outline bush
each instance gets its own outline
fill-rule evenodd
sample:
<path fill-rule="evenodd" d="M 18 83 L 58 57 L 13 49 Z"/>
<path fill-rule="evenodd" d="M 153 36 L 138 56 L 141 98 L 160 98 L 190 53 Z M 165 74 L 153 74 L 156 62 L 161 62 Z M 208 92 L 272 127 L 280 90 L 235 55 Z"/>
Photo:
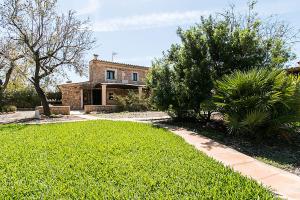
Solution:
<path fill-rule="evenodd" d="M 149 110 L 148 102 L 146 98 L 144 97 L 140 99 L 138 94 L 137 94 L 133 91 L 129 91 L 127 96 L 117 96 L 116 99 L 117 104 L 123 112 L 124 111 L 128 111 L 132 112 L 137 111 L 144 111 Z"/>
<path fill-rule="evenodd" d="M 259 138 L 270 136 L 276 134 L 286 134 L 294 131 L 293 126 L 294 122 L 300 121 L 300 99 L 299 80 L 292 76 L 288 76 L 284 70 L 274 69 L 254 69 L 247 72 L 242 72 L 238 71 L 231 75 L 227 75 L 221 80 L 216 82 L 214 99 L 220 110 L 225 116 L 225 121 L 231 134 L 245 134 Z"/>
<path fill-rule="evenodd" d="M 37 106 L 41 105 L 41 103 L 40 99 L 37 94 L 33 88 L 27 88 L 25 89 L 13 91 L 7 91 L 6 93 L 6 97 L 5 104 L 8 105 L 14 105 L 18 107 L 19 108 L 33 108 Z"/>
<path fill-rule="evenodd" d="M 48 100 L 50 100 L 61 101 L 62 99 L 62 93 L 60 92 L 47 92 L 46 95 Z"/>
<path fill-rule="evenodd" d="M 17 111 L 17 107 L 12 105 L 6 105 L 1 107 L 3 108 L 1 109 L 3 113 L 4 112 L 16 112 Z"/>

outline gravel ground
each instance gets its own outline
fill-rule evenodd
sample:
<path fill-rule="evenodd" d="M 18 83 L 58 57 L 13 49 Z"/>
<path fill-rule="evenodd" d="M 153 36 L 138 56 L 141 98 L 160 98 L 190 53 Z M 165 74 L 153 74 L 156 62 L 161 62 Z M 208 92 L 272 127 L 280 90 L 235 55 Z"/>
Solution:
<path fill-rule="evenodd" d="M 111 113 L 92 113 L 91 115 L 95 116 L 99 118 L 117 119 L 118 119 L 127 118 L 125 119 L 136 118 L 141 119 L 146 118 L 144 119 L 153 118 L 168 118 L 169 116 L 168 114 L 164 112 L 153 111 L 149 111 L 147 112 L 129 112 Z"/>
<path fill-rule="evenodd" d="M 8 114 L 1 114 L 0 117 L 0 124 L 12 123 L 16 123 L 20 121 L 27 120 L 34 118 L 35 114 L 35 112 L 33 111 L 19 111 L 14 113 Z"/>
<path fill-rule="evenodd" d="M 6 114 L 0 115 L 0 124 L 21 123 L 31 124 L 50 123 L 61 122 L 72 121 L 87 120 L 106 119 L 119 120 L 142 121 L 148 121 L 164 119 L 168 119 L 170 116 L 163 112 L 152 111 L 146 112 L 131 112 L 109 113 L 103 113 L 85 114 L 79 111 L 72 111 L 70 116 L 59 116 L 55 118 L 43 118 L 39 120 L 34 118 L 36 113 L 33 111 L 20 111 L 15 113 L 10 114 Z"/>

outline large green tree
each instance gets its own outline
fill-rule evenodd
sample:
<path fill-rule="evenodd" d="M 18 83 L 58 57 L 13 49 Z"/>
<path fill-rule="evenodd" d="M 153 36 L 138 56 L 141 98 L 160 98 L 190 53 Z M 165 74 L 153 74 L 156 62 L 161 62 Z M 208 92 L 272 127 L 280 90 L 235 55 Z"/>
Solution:
<path fill-rule="evenodd" d="M 202 18 L 201 23 L 196 26 L 196 31 L 203 32 L 203 35 L 206 39 L 206 44 L 209 50 L 210 67 L 212 71 L 214 78 L 218 79 L 225 74 L 230 74 L 237 70 L 246 71 L 253 68 L 268 68 L 272 67 L 279 68 L 283 68 L 287 62 L 295 58 L 295 54 L 291 50 L 293 43 L 297 36 L 297 32 L 292 29 L 290 25 L 271 16 L 268 20 L 261 19 L 255 9 L 256 1 L 251 1 L 248 6 L 249 9 L 247 13 L 243 15 L 235 12 L 234 6 L 215 17 Z"/>
<path fill-rule="evenodd" d="M 158 109 L 163 110 L 168 110 L 169 106 L 175 104 L 175 96 L 176 94 L 174 90 L 173 82 L 174 74 L 167 63 L 163 60 L 154 60 L 150 72 L 149 74 L 148 72 L 147 85 L 152 88 L 152 93 L 151 97 L 152 102 L 156 105 Z"/>
<path fill-rule="evenodd" d="M 194 117 L 201 112 L 200 104 L 211 95 L 211 91 L 213 87 L 213 83 L 210 75 L 210 71 L 208 67 L 209 63 L 208 56 L 208 50 L 205 44 L 205 38 L 203 38 L 201 34 L 193 29 L 186 31 L 178 30 L 178 35 L 180 36 L 182 43 L 181 45 L 173 45 L 163 59 L 154 62 L 149 78 L 148 84 L 151 89 L 152 87 L 152 99 L 155 105 L 160 109 L 165 110 L 172 109 L 177 117 L 182 118 L 189 116 Z M 192 58 L 198 58 L 196 59 L 190 59 Z"/>
<path fill-rule="evenodd" d="M 287 62 L 295 57 L 291 50 L 292 45 L 292 41 L 295 37 L 294 32 L 288 25 L 275 19 L 262 20 L 255 11 L 255 1 L 249 3 L 249 10 L 243 15 L 235 11 L 234 6 L 222 13 L 212 16 L 206 18 L 202 17 L 200 23 L 186 30 L 178 29 L 177 33 L 181 40 L 180 44 L 173 44 L 160 60 L 153 63 L 153 67 L 149 76 L 148 84 L 152 91 L 152 98 L 153 102 L 159 109 L 164 110 L 172 108 L 177 116 L 181 117 L 188 112 L 194 116 L 201 116 L 202 103 L 207 101 L 212 95 L 214 81 L 221 78 L 223 75 L 230 74 L 237 70 L 245 71 L 255 68 L 283 68 Z"/>

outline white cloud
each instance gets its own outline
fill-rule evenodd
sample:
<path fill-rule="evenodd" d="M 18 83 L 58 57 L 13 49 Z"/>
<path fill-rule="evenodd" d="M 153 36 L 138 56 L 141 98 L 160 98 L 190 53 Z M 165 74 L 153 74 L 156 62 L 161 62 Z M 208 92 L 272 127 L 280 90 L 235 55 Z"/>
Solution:
<path fill-rule="evenodd" d="M 135 30 L 151 28 L 158 27 L 162 27 L 176 25 L 181 25 L 194 23 L 199 21 L 201 16 L 209 15 L 212 12 L 204 11 L 186 11 L 184 12 L 176 12 L 160 13 L 156 13 L 144 15 L 138 15 L 121 18 L 117 18 L 98 21 L 94 23 L 93 30 L 100 32 L 109 32 L 127 30 Z"/>
<path fill-rule="evenodd" d="M 131 63 L 135 64 L 142 63 L 149 63 L 156 57 L 160 57 L 158 56 L 150 56 L 138 57 L 124 58 L 120 58 L 117 56 L 113 59 L 117 62 L 126 63 Z"/>
<path fill-rule="evenodd" d="M 299 1 L 293 0 L 286 0 L 284 1 L 275 1 L 269 2 L 259 1 L 259 2 L 256 7 L 258 12 L 262 15 L 268 15 L 279 14 L 279 15 L 283 14 L 287 14 L 295 12 L 298 12 L 299 5 L 300 5 Z M 267 8 L 269 9 L 264 9 Z"/>
<path fill-rule="evenodd" d="M 97 11 L 101 6 L 101 0 L 89 0 L 85 3 L 87 4 L 82 8 L 78 9 L 78 10 L 77 14 L 80 15 L 84 15 L 91 14 Z"/>

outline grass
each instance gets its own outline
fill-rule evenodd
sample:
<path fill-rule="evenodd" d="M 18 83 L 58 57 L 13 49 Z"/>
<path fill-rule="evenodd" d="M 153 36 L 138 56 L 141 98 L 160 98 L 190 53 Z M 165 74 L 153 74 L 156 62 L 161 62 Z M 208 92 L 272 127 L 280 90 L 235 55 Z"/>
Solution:
<path fill-rule="evenodd" d="M 163 129 L 155 128 L 150 125 L 127 122 L 95 121 L 84 122 L 42 125 L 4 125 L 0 127 L 0 199 L 117 199 L 274 199 L 273 193 L 252 180 L 246 178 L 236 173 L 203 154 L 184 142 L 181 138 Z"/>

